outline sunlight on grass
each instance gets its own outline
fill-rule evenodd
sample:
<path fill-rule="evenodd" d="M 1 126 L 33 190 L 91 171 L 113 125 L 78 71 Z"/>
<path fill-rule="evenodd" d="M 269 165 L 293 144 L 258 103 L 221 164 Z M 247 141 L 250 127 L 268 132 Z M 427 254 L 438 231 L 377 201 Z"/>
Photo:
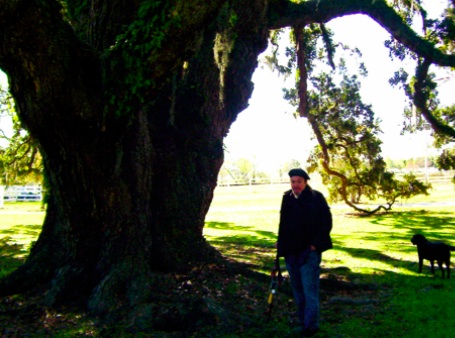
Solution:
<path fill-rule="evenodd" d="M 364 217 L 354 214 L 352 210 L 341 204 L 332 205 L 333 223 L 332 237 L 335 247 L 323 254 L 322 278 L 328 282 L 332 280 L 344 281 L 354 288 L 351 292 L 335 288 L 324 295 L 322 307 L 324 319 L 323 327 L 328 337 L 455 337 L 455 325 L 452 320 L 455 316 L 455 272 L 451 280 L 441 280 L 438 268 L 435 277 L 431 275 L 428 261 L 424 263 L 423 273 L 418 275 L 417 251 L 410 241 L 413 233 L 423 233 L 431 240 L 441 240 L 455 246 L 455 209 L 452 203 L 455 192 L 451 184 L 434 187 L 429 196 L 421 196 L 410 201 L 411 205 L 396 205 L 391 213 Z M 268 275 L 274 264 L 276 239 L 279 219 L 279 210 L 283 192 L 289 188 L 288 184 L 240 187 L 221 187 L 216 189 L 214 200 L 207 215 L 204 237 L 227 257 L 246 264 L 251 269 Z M 39 235 L 44 217 L 40 204 L 26 203 L 5 204 L 5 208 L 0 210 L 0 276 L 3 276 L 19 266 L 31 244 Z M 277 322 L 274 327 L 278 337 L 289 327 L 287 322 Z M 231 293 L 235 294 L 237 285 L 233 284 Z M 262 335 L 251 331 L 249 337 Z"/>
<path fill-rule="evenodd" d="M 30 246 L 36 240 L 40 233 L 45 214 L 45 213 L 40 202 L 28 202 L 26 203 L 5 203 L 4 208 L 0 209 L 0 239 L 9 238 L 8 242 L 10 243 L 22 245 L 26 253 Z"/>
<path fill-rule="evenodd" d="M 379 299 L 370 301 L 369 291 L 359 292 L 353 299 L 353 306 L 327 306 L 325 316 L 329 317 L 333 324 L 325 327 L 327 336 L 364 337 L 398 336 L 405 337 L 426 337 L 430 336 L 449 337 L 455 336 L 455 324 L 447 324 L 449 319 L 455 316 L 455 296 L 453 280 L 442 280 L 438 270 L 435 277 L 431 276 L 428 262 L 424 263 L 423 274 L 418 274 L 417 251 L 410 241 L 413 234 L 422 232 L 431 240 L 442 240 L 455 246 L 455 209 L 452 205 L 454 193 L 453 184 L 435 186 L 429 196 L 423 196 L 404 202 L 412 204 L 397 204 L 391 213 L 362 218 L 344 205 L 332 205 L 334 223 L 332 233 L 334 248 L 323 254 L 322 273 L 323 278 L 348 279 L 355 285 L 369 285 Z M 253 269 L 267 273 L 273 265 L 275 254 L 274 245 L 277 233 L 282 192 L 288 189 L 287 185 L 276 186 L 238 187 L 218 188 L 211 208 L 208 214 L 204 234 L 209 241 L 228 257 L 247 263 Z M 369 304 L 373 305 L 360 306 L 355 302 Z M 428 324 L 433 328 L 428 331 Z"/>

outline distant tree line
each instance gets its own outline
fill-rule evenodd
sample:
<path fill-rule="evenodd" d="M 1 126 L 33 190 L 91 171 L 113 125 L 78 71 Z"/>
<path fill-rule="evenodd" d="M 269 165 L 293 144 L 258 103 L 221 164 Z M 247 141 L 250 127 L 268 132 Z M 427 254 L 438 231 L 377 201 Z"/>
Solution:
<path fill-rule="evenodd" d="M 241 185 L 267 183 L 282 181 L 287 181 L 288 178 L 287 173 L 292 168 L 299 167 L 306 168 L 307 164 L 297 160 L 293 159 L 284 162 L 278 165 L 277 168 L 271 171 L 257 165 L 254 160 L 242 157 L 237 159 L 227 159 L 221 169 L 218 180 L 218 185 L 231 184 Z M 436 169 L 440 171 L 445 171 L 437 166 L 437 157 L 417 157 L 406 159 L 396 159 L 386 158 L 385 161 L 389 170 L 394 172 L 405 171 L 423 171 L 426 169 Z M 427 162 L 425 167 L 425 161 Z"/>
<path fill-rule="evenodd" d="M 430 168 L 437 168 L 436 157 L 428 157 L 426 160 L 425 157 L 413 157 L 415 158 L 403 159 L 392 159 L 388 158 L 384 161 L 386 161 L 388 167 L 392 170 L 396 170 L 396 169 L 400 170 L 404 169 L 411 170 L 415 170 L 424 169 L 425 167 Z"/>

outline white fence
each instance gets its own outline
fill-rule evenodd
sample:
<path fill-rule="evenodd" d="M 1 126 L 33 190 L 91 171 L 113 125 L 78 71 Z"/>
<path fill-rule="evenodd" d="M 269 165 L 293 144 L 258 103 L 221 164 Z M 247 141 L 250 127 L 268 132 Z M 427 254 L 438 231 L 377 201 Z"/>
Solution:
<path fill-rule="evenodd" d="M 412 173 L 420 181 L 431 183 L 446 183 L 450 184 L 455 174 L 455 170 L 441 171 L 435 169 L 424 171 L 425 170 L 410 171 L 395 171 L 395 179 L 402 179 L 404 175 Z M 264 185 L 268 184 L 272 185 L 277 184 L 289 184 L 289 178 L 287 175 L 282 177 L 264 178 L 260 178 L 240 179 L 236 180 L 230 177 L 218 177 L 218 186 L 243 186 Z M 316 173 L 310 174 L 312 183 L 322 184 L 320 176 Z"/>
<path fill-rule="evenodd" d="M 4 189 L 3 194 L 2 203 L 3 201 L 18 202 L 42 201 L 42 189 L 41 185 L 30 185 L 22 186 L 14 185 L 16 186 L 1 187 Z"/>

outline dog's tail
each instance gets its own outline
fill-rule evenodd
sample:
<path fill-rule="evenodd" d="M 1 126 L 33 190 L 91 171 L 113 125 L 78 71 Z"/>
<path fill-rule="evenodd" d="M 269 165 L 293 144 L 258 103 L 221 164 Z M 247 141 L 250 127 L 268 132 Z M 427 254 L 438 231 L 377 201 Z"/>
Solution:
<path fill-rule="evenodd" d="M 450 251 L 455 251 L 455 246 L 449 246 L 451 245 L 448 246 Z"/>

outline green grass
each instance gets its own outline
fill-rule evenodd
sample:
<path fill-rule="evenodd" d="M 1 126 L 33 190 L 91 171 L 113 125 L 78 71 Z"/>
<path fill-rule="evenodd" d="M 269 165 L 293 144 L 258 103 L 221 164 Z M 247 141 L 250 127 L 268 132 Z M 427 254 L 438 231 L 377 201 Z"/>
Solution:
<path fill-rule="evenodd" d="M 33 242 L 36 240 L 40 233 L 45 214 L 43 210 L 41 202 L 12 203 L 6 202 L 0 212 L 0 277 L 5 276 L 22 264 Z"/>
<path fill-rule="evenodd" d="M 16 243 L 28 246 L 36 239 L 40 232 L 42 223 L 44 219 L 45 213 L 40 202 L 24 202 L 12 203 L 6 202 L 0 212 L 0 238 L 9 237 Z"/>
<path fill-rule="evenodd" d="M 343 205 L 332 205 L 334 223 L 332 234 L 335 248 L 323 253 L 321 303 L 322 327 L 325 333 L 319 336 L 330 337 L 455 337 L 455 270 L 451 280 L 442 280 L 438 269 L 434 278 L 430 273 L 429 264 L 425 262 L 423 273 L 418 274 L 416 249 L 409 240 L 415 232 L 423 233 L 431 240 L 442 240 L 455 246 L 455 208 L 452 203 L 455 191 L 451 183 L 435 185 L 429 196 L 423 196 L 407 201 L 412 206 L 397 204 L 391 213 L 362 218 Z M 218 187 L 206 221 L 204 236 L 224 254 L 230 258 L 246 263 L 254 270 L 268 274 L 273 263 L 281 197 L 288 185 L 266 185 L 241 187 Z M 44 215 L 38 203 L 7 203 L 0 213 L 0 276 L 9 272 L 21 263 L 29 247 L 39 234 Z M 289 320 L 294 309 L 289 286 L 285 283 L 275 299 L 277 309 L 271 323 L 262 324 L 255 328 L 245 328 L 241 335 L 225 335 L 220 333 L 217 337 L 292 337 Z M 265 301 L 264 286 L 260 287 L 245 277 L 233 276 L 233 283 L 227 283 L 224 292 L 236 298 L 241 286 L 247 286 L 251 289 L 242 291 L 257 308 L 258 321 Z"/>

